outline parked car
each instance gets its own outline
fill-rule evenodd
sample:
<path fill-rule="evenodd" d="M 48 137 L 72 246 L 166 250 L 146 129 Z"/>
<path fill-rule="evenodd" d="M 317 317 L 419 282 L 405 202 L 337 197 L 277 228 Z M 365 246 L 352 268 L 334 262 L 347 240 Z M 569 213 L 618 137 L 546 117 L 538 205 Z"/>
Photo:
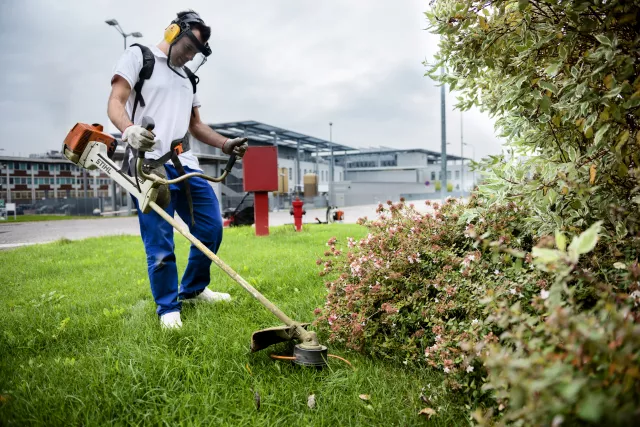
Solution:
<path fill-rule="evenodd" d="M 54 206 L 48 205 L 44 205 L 35 210 L 38 215 L 39 214 L 49 214 L 54 213 L 55 209 Z"/>
<path fill-rule="evenodd" d="M 69 215 L 75 213 L 73 212 L 77 209 L 75 204 L 69 203 L 61 206 L 56 209 L 57 212 Z"/>

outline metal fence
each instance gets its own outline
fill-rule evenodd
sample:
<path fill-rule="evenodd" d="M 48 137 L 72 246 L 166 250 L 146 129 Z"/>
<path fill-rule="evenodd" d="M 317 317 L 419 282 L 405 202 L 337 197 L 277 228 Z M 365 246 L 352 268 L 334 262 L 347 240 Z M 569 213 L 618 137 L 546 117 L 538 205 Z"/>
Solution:
<path fill-rule="evenodd" d="M 110 198 L 67 198 L 65 199 L 48 199 L 36 201 L 35 203 L 21 203 L 16 200 L 16 215 L 55 215 L 78 216 L 98 216 L 103 210 L 111 210 L 110 202 Z"/>

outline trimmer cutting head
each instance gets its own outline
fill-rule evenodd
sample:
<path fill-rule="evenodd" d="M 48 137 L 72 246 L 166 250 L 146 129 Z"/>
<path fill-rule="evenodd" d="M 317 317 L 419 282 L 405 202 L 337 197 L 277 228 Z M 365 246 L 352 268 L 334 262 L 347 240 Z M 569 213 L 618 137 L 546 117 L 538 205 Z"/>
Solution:
<path fill-rule="evenodd" d="M 294 354 L 293 354 L 295 358 L 293 362 L 299 365 L 308 366 L 323 367 L 327 365 L 328 351 L 326 346 L 319 346 L 319 348 L 307 348 L 302 344 L 297 344 L 294 348 Z"/>
<path fill-rule="evenodd" d="M 327 347 L 319 344 L 315 332 L 305 330 L 310 323 L 303 323 L 290 326 L 285 325 L 264 329 L 253 333 L 251 343 L 251 351 L 254 352 L 261 350 L 275 344 L 288 341 L 297 340 L 303 341 L 295 345 L 293 353 L 293 357 L 289 356 L 271 356 L 277 359 L 282 358 L 286 360 L 291 360 L 298 365 L 321 368 L 327 365 Z"/>

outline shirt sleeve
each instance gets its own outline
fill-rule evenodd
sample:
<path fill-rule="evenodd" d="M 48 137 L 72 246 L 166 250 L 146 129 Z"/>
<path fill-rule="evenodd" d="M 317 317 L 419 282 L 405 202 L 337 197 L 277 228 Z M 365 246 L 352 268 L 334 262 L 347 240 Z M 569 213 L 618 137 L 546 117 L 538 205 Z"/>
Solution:
<path fill-rule="evenodd" d="M 135 46 L 129 46 L 119 59 L 114 68 L 111 83 L 113 83 L 113 78 L 117 75 L 123 77 L 129 84 L 132 90 L 138 79 L 139 73 L 143 64 L 143 56 L 140 48 Z"/>
<path fill-rule="evenodd" d="M 193 100 L 192 107 L 195 108 L 201 107 L 201 104 L 197 95 L 197 94 L 198 93 L 194 94 Z"/>

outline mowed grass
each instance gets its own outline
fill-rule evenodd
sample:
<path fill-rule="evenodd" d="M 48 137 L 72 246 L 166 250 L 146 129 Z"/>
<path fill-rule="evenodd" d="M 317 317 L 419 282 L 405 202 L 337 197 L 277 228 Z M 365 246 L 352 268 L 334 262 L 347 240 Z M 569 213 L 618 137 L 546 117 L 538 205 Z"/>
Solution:
<path fill-rule="evenodd" d="M 139 237 L 124 236 L 52 243 L 0 252 L 0 425 L 200 425 L 311 426 L 430 425 L 447 426 L 468 424 L 465 406 L 445 391 L 442 373 L 411 368 L 330 346 L 330 352 L 351 360 L 355 370 L 332 358 L 328 368 L 317 370 L 270 359 L 270 352 L 286 353 L 287 344 L 252 354 L 249 350 L 251 332 L 281 323 L 218 268 L 212 266 L 212 289 L 231 293 L 233 301 L 228 304 L 184 306 L 182 313 L 184 328 L 178 331 L 161 331 L 149 287 L 144 250 Z M 289 227 L 272 227 L 270 237 L 255 237 L 251 228 L 226 230 L 219 256 L 295 320 L 312 321 L 314 308 L 323 304 L 326 291 L 315 260 L 323 254 L 328 238 L 363 237 L 367 230 L 356 225 L 310 225 L 300 234 Z M 181 236 L 176 235 L 176 251 L 181 272 L 185 266 L 190 245 Z M 428 406 L 438 411 L 430 420 L 417 412 Z M 316 406 L 312 409 L 307 405 L 310 394 L 315 395 Z M 420 397 L 422 388 L 430 403 L 424 403 Z M 259 410 L 255 396 L 260 395 Z M 370 395 L 367 401 L 358 395 Z"/>

